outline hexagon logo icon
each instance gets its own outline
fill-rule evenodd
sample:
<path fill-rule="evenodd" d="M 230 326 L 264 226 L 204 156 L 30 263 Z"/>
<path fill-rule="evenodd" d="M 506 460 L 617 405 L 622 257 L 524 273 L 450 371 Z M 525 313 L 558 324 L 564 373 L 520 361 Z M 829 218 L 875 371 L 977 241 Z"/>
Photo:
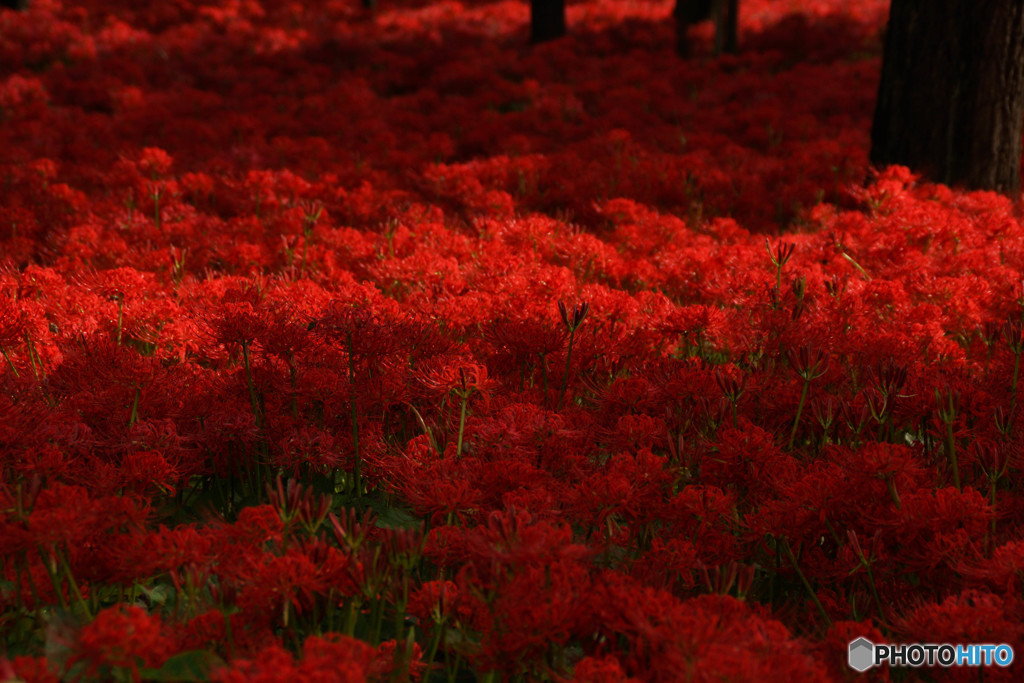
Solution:
<path fill-rule="evenodd" d="M 863 636 L 849 643 L 848 663 L 851 668 L 859 672 L 863 672 L 871 668 L 874 662 L 874 644 Z"/>

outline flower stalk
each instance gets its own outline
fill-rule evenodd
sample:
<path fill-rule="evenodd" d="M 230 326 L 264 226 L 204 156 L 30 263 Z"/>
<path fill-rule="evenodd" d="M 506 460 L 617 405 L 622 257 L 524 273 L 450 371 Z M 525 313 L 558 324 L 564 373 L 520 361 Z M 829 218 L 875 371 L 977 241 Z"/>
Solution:
<path fill-rule="evenodd" d="M 831 625 L 831 620 L 828 615 L 810 583 L 800 568 L 799 564 L 790 546 L 787 538 L 783 537 L 778 540 L 778 544 L 782 549 L 801 582 L 827 625 Z"/>
<path fill-rule="evenodd" d="M 559 313 L 563 323 L 569 331 L 569 340 L 565 368 L 558 402 L 556 407 L 556 411 L 560 412 L 566 392 L 571 362 L 571 357 L 574 341 L 575 333 L 579 328 L 589 312 L 589 303 L 583 302 L 575 307 L 570 318 L 565 302 L 559 299 L 558 304 Z"/>
<path fill-rule="evenodd" d="M 824 352 L 820 349 L 813 349 L 808 346 L 803 346 L 797 351 L 790 350 L 788 356 L 791 367 L 804 381 L 794 420 L 793 426 L 789 437 L 787 449 L 792 450 L 811 382 L 824 374 L 827 369 Z"/>
<path fill-rule="evenodd" d="M 956 420 L 959 402 L 959 392 L 949 390 L 941 394 L 936 388 L 935 395 L 938 406 L 939 417 L 945 426 L 944 448 L 952 471 L 953 482 L 958 491 L 962 490 L 961 485 L 956 444 L 953 426 Z"/>

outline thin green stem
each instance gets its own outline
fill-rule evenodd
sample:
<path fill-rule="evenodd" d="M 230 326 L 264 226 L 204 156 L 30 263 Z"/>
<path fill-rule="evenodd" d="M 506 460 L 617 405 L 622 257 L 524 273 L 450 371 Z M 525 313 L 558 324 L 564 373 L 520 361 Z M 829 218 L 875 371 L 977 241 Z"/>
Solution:
<path fill-rule="evenodd" d="M 16 378 L 20 376 L 12 360 L 8 354 L 6 350 L 2 344 L 0 344 L 0 352 L 3 356 L 7 362 L 11 370 Z"/>
<path fill-rule="evenodd" d="M 991 548 L 995 545 L 997 510 L 996 511 L 997 494 L 997 485 L 999 477 L 990 476 L 989 499 L 990 506 L 993 512 L 990 522 L 989 536 L 987 546 Z"/>
<path fill-rule="evenodd" d="M 133 427 L 137 420 L 139 402 L 141 391 L 140 387 L 136 386 L 135 389 L 134 398 L 131 410 L 128 426 L 129 428 Z"/>
<path fill-rule="evenodd" d="M 222 609 L 222 613 L 225 624 L 225 633 L 228 643 L 229 654 L 232 660 L 235 658 L 235 645 L 231 626 L 230 615 L 228 611 Z"/>
<path fill-rule="evenodd" d="M 308 243 L 309 241 L 308 236 L 304 238 L 303 244 L 302 259 L 302 263 L 300 269 L 299 277 L 302 278 L 305 272 L 307 259 Z"/>
<path fill-rule="evenodd" d="M 946 436 L 945 443 L 947 454 L 952 470 L 954 486 L 961 491 L 961 486 L 959 472 L 958 459 L 952 421 L 946 421 Z"/>
<path fill-rule="evenodd" d="M 117 329 L 116 342 L 117 346 L 121 346 L 122 342 L 123 311 L 123 296 L 118 296 L 118 308 Z"/>
<path fill-rule="evenodd" d="M 371 608 L 371 624 L 370 628 L 371 638 L 370 642 L 375 647 L 380 644 L 381 636 L 381 631 L 383 620 L 383 609 L 384 599 L 378 592 Z"/>
<path fill-rule="evenodd" d="M 249 343 L 246 339 L 242 341 L 243 358 L 250 398 L 251 406 L 256 422 L 257 429 L 262 427 L 262 417 L 259 408 L 259 403 L 252 376 L 249 351 Z"/>
<path fill-rule="evenodd" d="M 798 405 L 793 425 L 789 439 L 787 450 L 792 450 L 793 445 L 800 421 L 803 409 L 808 393 L 810 382 L 810 380 L 805 379 L 800 399 Z"/>
<path fill-rule="evenodd" d="M 297 386 L 297 369 L 296 367 L 294 353 L 291 353 L 289 357 L 289 369 L 290 381 L 292 389 L 292 394 L 290 398 L 290 405 L 293 418 L 298 419 Z"/>
<path fill-rule="evenodd" d="M 556 412 L 560 412 L 567 388 L 569 374 L 571 361 L 571 356 L 574 340 L 575 328 L 570 328 L 570 335 L 566 359 L 565 373 L 564 373 L 558 402 L 556 408 Z"/>
<path fill-rule="evenodd" d="M 442 619 L 442 621 L 436 624 L 429 643 L 426 654 L 423 660 L 428 666 L 432 665 L 436 656 L 440 643 L 444 636 L 446 629 L 445 619 Z"/>
<path fill-rule="evenodd" d="M 473 390 L 471 389 L 465 392 L 458 392 L 462 400 L 461 403 L 460 419 L 459 426 L 457 444 L 457 458 L 461 457 L 463 445 L 464 430 L 467 412 L 467 407 L 469 398 Z"/>
<path fill-rule="evenodd" d="M 343 632 L 346 636 L 354 637 L 357 620 L 358 610 L 355 598 L 348 600 L 344 627 Z"/>
<path fill-rule="evenodd" d="M 58 578 L 55 566 L 57 560 L 52 556 L 48 557 L 40 545 L 38 549 L 42 562 L 47 573 L 51 580 L 61 609 L 67 609 L 67 603 L 65 599 L 63 590 Z"/>
<path fill-rule="evenodd" d="M 897 510 L 901 508 L 901 500 L 898 494 L 895 483 L 894 478 L 892 473 L 887 473 L 884 477 L 889 494 Z"/>
<path fill-rule="evenodd" d="M 40 377 L 42 369 L 42 366 L 35 351 L 34 345 L 28 332 L 26 331 L 25 335 L 28 351 L 29 358 L 37 381 L 40 381 Z"/>
<path fill-rule="evenodd" d="M 1011 394 L 1010 415 L 1012 421 L 1014 414 L 1014 410 L 1017 400 L 1017 390 L 1019 375 L 1020 362 L 1021 354 L 1016 352 L 1011 387 Z"/>
<path fill-rule="evenodd" d="M 864 565 L 868 579 L 869 587 L 878 612 L 879 618 L 880 621 L 884 619 L 884 614 L 883 607 L 869 563 L 865 560 Z"/>
<path fill-rule="evenodd" d="M 542 378 L 543 400 L 544 407 L 547 407 L 548 395 L 548 372 L 545 353 L 539 354 L 541 358 Z"/>
<path fill-rule="evenodd" d="M 267 456 L 266 443 L 262 438 L 262 434 L 264 421 L 259 399 L 252 376 L 249 349 L 249 341 L 243 339 L 242 344 L 244 363 L 252 410 L 254 415 L 257 431 L 261 433 L 261 439 L 257 447 L 263 452 L 264 460 L 256 457 L 252 473 L 252 485 L 258 501 L 262 501 L 264 485 L 264 462 Z"/>
<path fill-rule="evenodd" d="M 847 254 L 844 251 L 841 255 L 858 270 L 862 274 L 866 281 L 870 281 L 871 278 L 866 271 L 860 264 Z"/>
<path fill-rule="evenodd" d="M 461 652 L 456 652 L 456 656 L 451 661 L 451 665 L 447 659 L 446 662 L 446 676 L 448 683 L 455 683 L 459 669 L 461 668 L 462 660 Z"/>
<path fill-rule="evenodd" d="M 352 438 L 354 454 L 353 475 L 353 492 L 357 502 L 361 495 L 361 458 L 358 428 L 358 419 L 355 395 L 355 366 L 353 354 L 353 342 L 352 333 L 348 331 L 347 336 L 350 394 L 350 405 Z"/>
<path fill-rule="evenodd" d="M 15 608 L 20 610 L 22 607 L 22 586 L 23 562 L 13 562 L 13 564 L 15 571 L 15 586 L 14 590 Z M 5 571 L 7 566 L 5 561 L 1 566 Z"/>
<path fill-rule="evenodd" d="M 831 626 L 831 620 L 817 596 L 810 583 L 800 568 L 798 563 L 790 546 L 787 538 L 783 537 L 780 540 L 780 544 L 794 570 L 820 613 L 827 624 Z"/>

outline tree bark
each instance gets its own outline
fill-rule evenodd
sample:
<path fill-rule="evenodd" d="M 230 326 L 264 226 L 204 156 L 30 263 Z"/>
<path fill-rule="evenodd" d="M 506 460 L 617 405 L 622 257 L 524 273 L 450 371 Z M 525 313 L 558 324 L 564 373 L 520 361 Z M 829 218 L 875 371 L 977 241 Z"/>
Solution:
<path fill-rule="evenodd" d="M 892 0 L 884 47 L 882 70 L 871 136 L 871 162 L 875 167 L 902 164 L 934 181 L 974 189 L 988 189 L 1009 194 L 1019 193 L 1024 115 L 1024 3 L 1019 0 Z"/>
<path fill-rule="evenodd" d="M 562 37 L 566 34 L 566 17 L 565 0 L 531 0 L 531 43 L 535 44 L 552 40 Z"/>
<path fill-rule="evenodd" d="M 716 23 L 714 50 L 716 56 L 724 52 L 732 54 L 737 53 L 738 13 L 738 0 L 718 0 L 718 14 L 715 19 Z"/>

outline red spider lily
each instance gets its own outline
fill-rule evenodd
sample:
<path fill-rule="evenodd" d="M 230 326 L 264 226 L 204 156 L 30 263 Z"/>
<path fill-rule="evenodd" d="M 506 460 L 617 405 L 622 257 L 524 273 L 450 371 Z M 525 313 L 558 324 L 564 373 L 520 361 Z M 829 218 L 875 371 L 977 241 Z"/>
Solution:
<path fill-rule="evenodd" d="M 630 570 L 630 576 L 643 584 L 666 590 L 679 596 L 683 591 L 691 589 L 697 584 L 697 571 L 701 565 L 698 559 L 698 550 L 694 543 L 684 538 L 658 535 L 652 540 L 650 548 L 633 565 Z"/>
<path fill-rule="evenodd" d="M 625 522 L 633 529 L 635 525 L 648 523 L 663 517 L 664 493 L 673 475 L 664 468 L 665 461 L 648 450 L 641 450 L 633 457 L 623 454 L 614 457 L 598 472 L 582 481 L 567 503 L 573 514 L 590 532 L 606 527 L 613 517 Z"/>
<path fill-rule="evenodd" d="M 558 309 L 564 326 L 571 332 L 573 332 L 578 329 L 586 317 L 590 307 L 588 302 L 584 302 L 575 306 L 572 311 L 572 315 L 570 316 L 567 308 L 563 301 L 559 299 L 558 304 Z"/>
<path fill-rule="evenodd" d="M 496 597 L 488 601 L 488 630 L 479 652 L 475 657 L 486 670 L 515 661 L 514 671 L 544 670 L 545 653 L 555 652 L 564 647 L 573 636 L 584 632 L 593 625 L 590 603 L 592 594 L 587 568 L 579 563 L 562 560 L 523 568 L 511 573 L 498 583 L 489 585 Z"/>
<path fill-rule="evenodd" d="M 426 6 L 356 22 L 346 3 L 108 3 L 97 23 L 93 5 L 36 1 L 24 12 L 2 12 L 0 102 L 0 243 L 0 451 L 0 621 L 9 651 L 51 657 L 13 658 L 13 675 L 34 679 L 168 677 L 131 648 L 224 657 L 212 680 L 347 680 L 429 678 L 591 680 L 843 680 L 849 639 L 1005 638 L 1018 647 L 1022 460 L 1018 408 L 1024 227 L 1013 200 L 923 182 L 901 167 L 866 174 L 864 83 L 871 83 L 872 60 L 847 59 L 884 25 L 886 2 L 814 0 L 781 24 L 780 3 L 750 0 L 746 34 L 809 58 L 797 67 L 757 48 L 731 61 L 670 64 L 668 77 L 651 82 L 652 63 L 664 72 L 650 6 L 583 0 L 580 25 L 617 64 L 614 70 L 577 40 L 552 45 L 539 61 L 515 59 L 504 39 L 523 23 L 510 4 Z M 417 44 L 444 35 L 429 67 L 408 56 Z M 825 43 L 798 24 L 842 15 Z M 96 628 L 95 654 L 76 651 L 75 633 Z M 552 64 L 581 78 L 549 78 Z"/>
<path fill-rule="evenodd" d="M 274 621 L 285 629 L 292 627 L 292 621 L 312 609 L 315 601 L 326 596 L 330 587 L 326 574 L 308 553 L 294 546 L 281 556 L 253 556 L 245 572 L 237 603 L 244 609 L 250 609 L 274 616 Z"/>
<path fill-rule="evenodd" d="M 502 512 L 494 511 L 487 516 L 485 525 L 464 532 L 463 539 L 466 564 L 473 566 L 480 580 L 487 581 L 491 576 L 496 580 L 507 571 L 530 565 L 542 565 L 555 558 L 573 559 L 585 557 L 590 553 L 586 548 L 571 542 L 571 529 L 544 522 L 533 523 L 530 513 L 516 511 Z"/>
<path fill-rule="evenodd" d="M 213 340 L 230 348 L 240 345 L 247 345 L 251 344 L 264 333 L 269 323 L 264 316 L 263 312 L 258 309 L 251 300 L 233 301 L 225 300 L 220 307 L 210 323 Z M 246 295 L 246 299 L 252 297 L 256 294 L 252 292 Z"/>
<path fill-rule="evenodd" d="M 358 551 L 375 525 L 376 516 L 372 511 L 368 511 L 363 514 L 361 520 L 359 513 L 353 509 L 348 509 L 341 512 L 340 517 L 334 515 L 334 513 L 329 513 L 328 518 L 330 520 L 332 533 L 339 546 L 347 549 L 352 552 Z"/>
<path fill-rule="evenodd" d="M 53 670 L 50 663 L 46 657 L 33 657 L 19 656 L 9 660 L 5 657 L 0 658 L 0 675 L 7 680 L 22 680 L 28 683 L 58 683 L 61 679 Z"/>
<path fill-rule="evenodd" d="M 458 597 L 458 586 L 452 581 L 428 581 L 419 585 L 409 598 L 409 602 L 406 609 L 409 614 L 417 618 L 423 624 L 444 622 L 452 612 L 454 604 Z"/>
<path fill-rule="evenodd" d="M 387 319 L 374 314 L 367 303 L 335 300 L 311 323 L 314 332 L 333 341 L 340 346 L 343 351 L 350 352 L 362 362 L 386 357 L 401 347 L 403 336 L 400 330 Z"/>
<path fill-rule="evenodd" d="M 24 524 L 34 546 L 43 548 L 66 547 L 75 551 L 75 559 L 80 558 L 82 563 L 72 562 L 82 568 L 88 568 L 94 555 L 102 554 L 101 539 L 115 529 L 124 528 L 141 528 L 148 513 L 147 505 L 138 499 L 114 496 L 104 497 L 92 497 L 84 488 L 58 484 L 53 484 L 40 491 Z"/>
<path fill-rule="evenodd" d="M 429 520 L 431 524 L 453 523 L 465 515 L 474 513 L 483 507 L 484 494 L 469 481 L 463 477 L 464 473 L 458 466 L 451 463 L 454 458 L 444 458 L 434 463 L 400 472 L 396 472 L 396 481 L 394 485 L 397 493 L 410 505 L 417 514 Z"/>
<path fill-rule="evenodd" d="M 902 544 L 906 549 L 903 559 L 910 566 L 929 570 L 944 566 L 953 566 L 976 556 L 993 513 L 992 509 L 976 490 L 970 489 L 960 492 L 952 488 L 944 488 L 933 491 L 918 491 L 902 496 L 903 504 L 890 532 L 894 536 L 893 540 Z"/>
<path fill-rule="evenodd" d="M 21 342 L 24 336 L 26 314 L 17 303 L 4 297 L 0 297 L 0 345 L 7 349 Z"/>
<path fill-rule="evenodd" d="M 77 635 L 73 654 L 67 664 L 72 667 L 79 663 L 84 665 L 85 676 L 110 675 L 112 668 L 127 669 L 135 681 L 140 679 L 140 667 L 157 668 L 174 652 L 174 643 L 164 631 L 159 619 L 148 614 L 139 607 L 114 607 L 100 612 L 94 621 L 81 629 Z"/>
<path fill-rule="evenodd" d="M 285 649 L 273 644 L 260 650 L 254 658 L 236 660 L 228 669 L 217 672 L 216 680 L 226 683 L 243 683 L 249 681 L 264 683 L 283 682 L 289 680 L 329 680 L 344 683 L 358 683 L 366 680 L 375 659 L 375 649 L 360 640 L 338 634 L 309 637 L 303 645 L 301 658 L 296 661 Z"/>
<path fill-rule="evenodd" d="M 159 148 L 147 148 L 142 151 L 137 164 L 145 172 L 155 177 L 166 174 L 169 170 L 173 162 L 172 157 L 165 151 Z"/>
<path fill-rule="evenodd" d="M 123 542 L 112 544 L 108 551 L 112 556 L 111 565 L 118 570 L 111 579 L 123 585 L 130 585 L 132 581 L 152 577 L 188 566 L 205 566 L 214 555 L 214 538 L 208 533 L 203 533 L 192 527 L 181 527 L 174 529 L 161 526 L 153 531 L 139 531 L 126 535 Z"/>
<path fill-rule="evenodd" d="M 641 679 L 629 677 L 616 657 L 609 655 L 602 657 L 585 657 L 576 664 L 573 671 L 573 680 L 582 683 L 634 683 Z"/>
<path fill-rule="evenodd" d="M 809 346 L 802 346 L 798 349 L 787 351 L 787 357 L 791 368 L 802 378 L 807 382 L 822 376 L 827 369 L 826 356 L 822 349 Z"/>
<path fill-rule="evenodd" d="M 494 382 L 488 379 L 487 367 L 457 358 L 438 358 L 417 373 L 418 383 L 429 397 L 434 400 L 447 397 L 451 393 L 456 392 L 467 396 L 479 392 L 485 399 L 494 387 Z"/>
<path fill-rule="evenodd" d="M 407 677 L 411 680 L 419 680 L 428 667 L 427 663 L 422 661 L 423 653 L 419 643 L 412 641 L 405 643 L 400 643 L 393 639 L 382 643 L 378 646 L 374 659 L 367 672 L 369 679 L 384 680 L 393 680 Z"/>
<path fill-rule="evenodd" d="M 775 676 L 782 667 L 790 680 L 820 680 L 825 674 L 823 668 L 789 638 L 787 631 L 780 623 L 746 613 L 742 602 L 726 596 L 705 596 L 682 602 L 664 593 L 618 581 L 609 581 L 603 592 L 605 606 L 600 609 L 604 620 L 602 628 L 628 639 L 629 649 L 621 656 L 631 669 L 644 672 L 648 680 L 670 680 L 680 672 L 714 664 L 737 678 Z M 776 643 L 769 655 L 756 652 L 767 640 Z"/>
<path fill-rule="evenodd" d="M 1024 637 L 1019 621 L 1015 616 L 1016 605 L 1014 599 L 976 590 L 966 590 L 935 603 L 924 603 L 912 610 L 894 626 L 897 633 L 908 642 L 921 642 L 925 634 L 939 642 L 970 643 L 1007 643 L 1016 649 Z M 1008 670 L 1005 675 L 997 674 L 999 680 L 1013 680 Z"/>
<path fill-rule="evenodd" d="M 501 318 L 495 321 L 487 331 L 487 340 L 493 345 L 500 357 L 508 359 L 509 368 L 520 373 L 520 386 L 525 382 L 528 371 L 531 381 L 534 373 L 532 369 L 545 362 L 547 357 L 560 351 L 565 347 L 567 339 L 564 331 L 553 327 L 543 322 L 527 319 L 517 320 Z"/>
<path fill-rule="evenodd" d="M 274 464 L 294 476 L 307 469 L 324 473 L 329 472 L 343 464 L 343 447 L 331 432 L 307 425 L 303 425 L 282 434 L 277 444 L 277 450 L 272 453 L 271 457 Z"/>
<path fill-rule="evenodd" d="M 279 475 L 273 485 L 267 483 L 267 496 L 270 505 L 277 508 L 282 519 L 287 524 L 295 521 L 300 524 L 312 535 L 326 519 L 330 511 L 331 503 L 330 495 L 318 494 L 293 479 L 289 479 L 286 487 Z"/>

